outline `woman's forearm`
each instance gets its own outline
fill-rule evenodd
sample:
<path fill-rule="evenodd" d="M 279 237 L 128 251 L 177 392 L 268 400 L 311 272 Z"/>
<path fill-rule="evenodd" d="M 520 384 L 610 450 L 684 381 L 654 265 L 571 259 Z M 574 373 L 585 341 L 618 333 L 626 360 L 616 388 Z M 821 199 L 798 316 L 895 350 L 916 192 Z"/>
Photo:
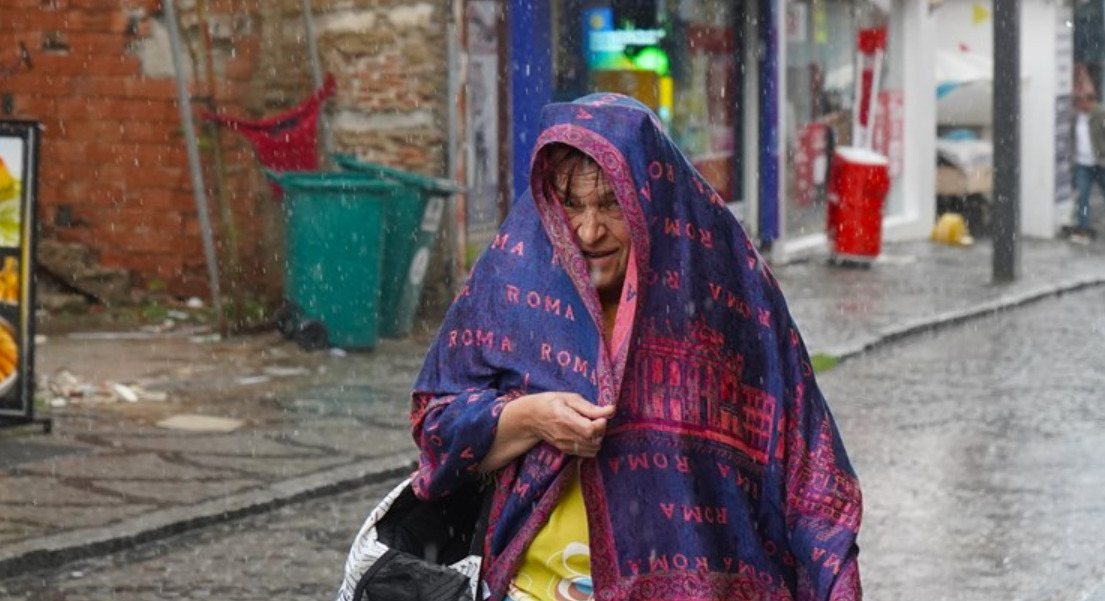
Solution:
<path fill-rule="evenodd" d="M 500 415 L 495 437 L 491 447 L 479 466 L 479 470 L 484 473 L 495 471 L 506 465 L 535 446 L 541 439 L 529 424 L 532 411 L 529 397 L 521 397 L 504 405 Z"/>

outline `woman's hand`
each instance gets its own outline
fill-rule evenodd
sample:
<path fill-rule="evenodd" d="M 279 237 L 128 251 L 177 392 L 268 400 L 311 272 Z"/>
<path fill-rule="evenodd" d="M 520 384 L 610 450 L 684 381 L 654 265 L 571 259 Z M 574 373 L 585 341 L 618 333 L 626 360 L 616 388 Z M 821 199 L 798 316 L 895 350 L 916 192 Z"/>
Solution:
<path fill-rule="evenodd" d="M 538 437 L 567 454 L 593 458 L 598 452 L 606 429 L 607 421 L 614 413 L 614 408 L 596 406 L 577 394 L 565 392 L 549 392 L 520 398 L 516 402 L 529 398 L 529 427 Z"/>
<path fill-rule="evenodd" d="M 577 394 L 566 392 L 546 392 L 517 398 L 505 405 L 499 419 L 497 432 L 491 448 L 480 465 L 480 471 L 487 472 L 497 470 L 527 452 L 541 441 L 545 441 L 565 453 L 585 457 L 594 457 L 600 449 L 608 419 L 614 415 L 614 407 L 598 407 Z"/>

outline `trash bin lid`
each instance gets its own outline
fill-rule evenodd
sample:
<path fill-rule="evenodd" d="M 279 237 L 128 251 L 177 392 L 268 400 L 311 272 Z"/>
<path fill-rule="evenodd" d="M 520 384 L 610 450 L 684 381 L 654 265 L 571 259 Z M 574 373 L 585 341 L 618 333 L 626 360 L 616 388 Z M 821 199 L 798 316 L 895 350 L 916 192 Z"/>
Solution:
<path fill-rule="evenodd" d="M 374 163 L 360 161 L 352 155 L 336 153 L 331 157 L 341 168 L 350 172 L 361 173 L 378 178 L 394 180 L 410 186 L 418 188 L 424 192 L 438 194 L 450 194 L 461 191 L 463 187 L 449 180 L 427 176 Z"/>
<path fill-rule="evenodd" d="M 850 163 L 874 166 L 885 166 L 889 165 L 889 161 L 887 157 L 871 150 L 859 147 L 838 147 L 835 152 Z"/>
<path fill-rule="evenodd" d="M 391 193 L 399 186 L 395 182 L 372 177 L 365 174 L 353 172 L 299 171 L 283 172 L 277 172 L 265 169 L 266 175 L 285 189 L 291 188 L 301 190 L 335 191 L 344 192 L 355 191 L 361 193 Z"/>

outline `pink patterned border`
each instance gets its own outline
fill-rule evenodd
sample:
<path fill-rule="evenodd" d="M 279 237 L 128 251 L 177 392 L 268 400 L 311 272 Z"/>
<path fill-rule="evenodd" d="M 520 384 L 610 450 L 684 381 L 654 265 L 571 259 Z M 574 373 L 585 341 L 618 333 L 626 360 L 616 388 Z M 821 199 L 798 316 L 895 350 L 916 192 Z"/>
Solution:
<path fill-rule="evenodd" d="M 579 149 L 589 155 L 606 173 L 629 224 L 632 242 L 630 261 L 614 331 L 612 345 L 613 361 L 604 345 L 598 350 L 599 405 L 615 404 L 628 353 L 629 342 L 640 300 L 639 274 L 646 272 L 649 261 L 650 247 L 646 220 L 641 207 L 631 169 L 621 152 L 606 138 L 590 129 L 570 124 L 560 124 L 548 128 L 539 137 L 535 145 L 534 166 L 542 148 L 551 143 L 564 143 Z M 556 253 L 567 258 L 564 266 L 601 334 L 603 330 L 601 306 L 591 283 L 588 269 L 575 241 L 562 208 L 545 197 L 540 185 L 534 185 L 538 180 L 531 176 L 531 191 L 537 208 Z"/>
<path fill-rule="evenodd" d="M 497 599 L 502 597 L 515 573 L 525 550 L 548 520 L 569 482 L 568 468 L 561 470 L 548 489 L 541 497 L 530 516 L 503 551 L 485 568 L 484 577 L 493 593 L 491 597 Z M 498 490 L 494 498 L 489 523 L 493 524 L 497 522 L 510 495 L 510 487 L 517 473 L 513 463 L 510 469 L 503 469 L 498 480 Z M 484 549 L 491 549 L 491 529 L 489 528 Z"/>
<path fill-rule="evenodd" d="M 569 124 L 548 127 L 537 140 L 535 158 L 544 146 L 553 143 L 565 143 L 586 152 L 605 171 L 628 222 L 632 241 L 631 254 L 609 352 L 603 344 L 599 350 L 599 405 L 615 404 L 621 387 L 637 310 L 641 303 L 640 274 L 647 271 L 650 254 L 650 244 L 646 222 L 630 167 L 621 152 L 606 138 L 587 128 Z M 581 464 L 581 478 L 589 524 L 593 576 L 594 582 L 614 582 L 618 580 L 617 553 L 600 471 L 596 460 L 583 460 Z M 541 186 L 532 184 L 540 180 L 531 177 L 531 188 L 535 203 L 556 252 L 563 257 L 568 273 L 601 333 L 603 329 L 602 312 L 584 260 L 575 241 L 562 208 L 545 197 Z M 599 601 L 611 601 L 614 590 L 595 590 Z"/>

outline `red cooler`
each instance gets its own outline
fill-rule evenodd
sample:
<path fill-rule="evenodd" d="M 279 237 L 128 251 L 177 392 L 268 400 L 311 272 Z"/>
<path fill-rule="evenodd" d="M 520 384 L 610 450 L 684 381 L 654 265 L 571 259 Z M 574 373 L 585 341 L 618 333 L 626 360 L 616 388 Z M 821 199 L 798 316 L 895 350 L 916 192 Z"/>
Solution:
<path fill-rule="evenodd" d="M 839 261 L 869 263 L 879 255 L 881 243 L 882 215 L 885 197 L 890 187 L 889 162 L 885 156 L 866 149 L 853 147 L 841 147 L 835 151 L 831 169 L 827 199 L 827 232 L 832 258 Z"/>

